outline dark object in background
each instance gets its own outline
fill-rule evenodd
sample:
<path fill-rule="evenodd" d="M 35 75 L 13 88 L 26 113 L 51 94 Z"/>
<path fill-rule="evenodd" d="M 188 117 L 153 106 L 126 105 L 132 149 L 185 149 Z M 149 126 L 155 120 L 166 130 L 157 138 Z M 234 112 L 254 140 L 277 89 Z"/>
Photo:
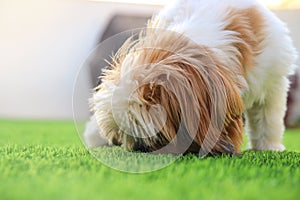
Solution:
<path fill-rule="evenodd" d="M 108 24 L 106 29 L 101 38 L 100 42 L 101 42 L 110 37 L 114 35 L 127 30 L 146 27 L 148 20 L 151 19 L 151 16 L 134 16 L 120 15 L 117 15 L 113 16 Z"/>
<path fill-rule="evenodd" d="M 295 102 L 296 104 L 295 99 L 294 92 L 300 88 L 298 88 L 299 84 L 299 78 L 297 72 L 296 74 L 290 77 L 291 85 L 290 84 L 290 89 L 288 93 L 287 104 L 287 108 L 286 115 L 284 119 L 286 126 L 290 126 L 288 125 L 293 124 L 293 122 L 289 122 L 289 115 L 291 114 L 293 105 Z"/>
<path fill-rule="evenodd" d="M 99 42 L 102 42 L 107 39 L 119 33 L 129 30 L 146 27 L 147 21 L 152 17 L 150 16 L 136 16 L 120 15 L 116 15 L 111 18 L 102 36 L 101 37 Z M 106 52 L 105 53 L 106 49 L 100 49 L 98 50 L 102 52 L 98 52 L 94 55 L 100 55 L 104 56 L 100 58 L 96 57 L 90 61 L 90 69 L 93 87 L 93 88 L 98 85 L 100 80 L 98 78 L 101 74 L 102 67 L 103 68 L 107 66 L 107 64 L 104 59 L 108 60 L 109 62 L 109 57 L 119 49 L 125 41 L 125 40 L 131 36 L 130 32 L 127 33 L 129 34 L 124 34 L 120 35 L 114 43 L 113 52 L 111 52 L 111 48 L 110 47 L 110 52 Z"/>

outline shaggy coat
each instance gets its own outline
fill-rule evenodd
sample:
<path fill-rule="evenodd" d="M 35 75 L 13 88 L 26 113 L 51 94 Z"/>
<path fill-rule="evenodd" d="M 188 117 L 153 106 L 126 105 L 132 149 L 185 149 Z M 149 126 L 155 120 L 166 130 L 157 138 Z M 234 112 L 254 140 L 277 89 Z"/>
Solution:
<path fill-rule="evenodd" d="M 243 140 L 242 113 L 246 115 L 246 132 L 249 137 L 250 148 L 257 150 L 266 150 L 283 151 L 284 147 L 281 142 L 284 130 L 283 120 L 286 109 L 286 100 L 289 83 L 287 76 L 293 73 L 295 68 L 296 53 L 286 27 L 275 15 L 254 0 L 177 0 L 152 19 L 148 24 L 147 28 L 141 32 L 137 40 L 128 39 L 115 56 L 111 64 L 104 72 L 101 78 L 102 82 L 96 89 L 91 102 L 94 115 L 89 126 L 96 126 L 98 130 L 92 133 L 86 129 L 85 138 L 90 147 L 97 142 L 90 139 L 93 134 L 98 134 L 110 144 L 121 145 L 128 150 L 135 150 L 147 152 L 170 153 L 199 153 L 203 155 L 227 153 L 231 154 L 240 153 Z"/>

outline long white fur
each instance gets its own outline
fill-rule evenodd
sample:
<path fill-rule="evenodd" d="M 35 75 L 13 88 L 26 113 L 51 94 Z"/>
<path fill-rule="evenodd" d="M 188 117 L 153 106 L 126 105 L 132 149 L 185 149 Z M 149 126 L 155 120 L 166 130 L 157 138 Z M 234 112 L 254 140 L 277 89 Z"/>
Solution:
<path fill-rule="evenodd" d="M 226 30 L 225 32 L 224 27 L 228 24 L 226 17 L 228 8 L 245 9 L 256 6 L 267 21 L 265 31 L 268 36 L 264 42 L 264 48 L 260 54 L 255 58 L 256 65 L 248 70 L 245 77 L 240 77 L 240 81 L 246 84 L 246 89 L 240 91 L 245 105 L 247 133 L 250 143 L 250 148 L 258 150 L 268 150 L 281 151 L 285 149 L 282 143 L 282 137 L 285 129 L 283 120 L 286 109 L 286 99 L 289 83 L 287 76 L 292 74 L 296 67 L 294 64 L 297 58 L 297 53 L 292 43 L 289 32 L 284 23 L 279 20 L 275 15 L 255 0 L 176 0 L 173 4 L 168 6 L 155 17 L 167 22 L 167 27 L 164 23 L 164 28 L 184 34 L 198 44 L 207 46 L 217 54 L 221 61 L 228 65 L 237 67 L 239 50 L 230 45 L 237 39 L 236 32 Z M 89 133 L 90 126 L 96 126 L 96 123 L 89 123 L 85 135 L 86 145 L 94 144 L 92 134 Z M 102 145 L 108 143 L 104 139 Z M 100 134 L 94 131 L 93 134 Z"/>

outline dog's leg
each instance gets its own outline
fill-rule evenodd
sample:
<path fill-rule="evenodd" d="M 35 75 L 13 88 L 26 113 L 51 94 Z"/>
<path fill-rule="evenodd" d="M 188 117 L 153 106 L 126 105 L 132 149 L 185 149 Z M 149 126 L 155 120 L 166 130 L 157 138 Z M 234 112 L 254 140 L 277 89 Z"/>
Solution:
<path fill-rule="evenodd" d="M 101 135 L 100 130 L 98 127 L 95 116 L 92 116 L 88 122 L 86 124 L 85 130 L 83 134 L 84 138 L 84 141 L 87 147 L 90 148 L 95 147 L 108 145 L 108 140 Z"/>
<path fill-rule="evenodd" d="M 270 84 L 270 88 L 266 89 L 266 96 L 263 101 L 254 103 L 252 107 L 246 110 L 246 126 L 250 144 L 249 145 L 251 149 L 256 150 L 265 150 L 282 151 L 286 148 L 282 144 L 282 139 L 285 127 L 284 126 L 284 117 L 286 109 L 286 103 L 287 93 L 289 82 L 286 77 L 280 77 L 276 82 L 276 84 Z"/>

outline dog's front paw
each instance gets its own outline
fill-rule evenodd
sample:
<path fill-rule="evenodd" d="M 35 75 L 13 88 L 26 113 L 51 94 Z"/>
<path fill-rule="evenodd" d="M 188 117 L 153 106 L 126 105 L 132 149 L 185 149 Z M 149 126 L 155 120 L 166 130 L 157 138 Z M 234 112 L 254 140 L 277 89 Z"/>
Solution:
<path fill-rule="evenodd" d="M 265 151 L 269 151 L 267 150 L 272 151 L 281 152 L 285 150 L 285 148 L 283 144 L 279 143 L 272 143 L 264 141 L 252 141 L 252 143 L 250 145 L 250 149 L 254 150 Z"/>
<path fill-rule="evenodd" d="M 108 145 L 108 139 L 101 135 L 100 130 L 98 127 L 96 120 L 96 119 L 93 115 L 90 120 L 86 123 L 86 127 L 84 132 L 83 134 L 83 138 L 85 143 L 88 148 L 96 147 Z"/>

